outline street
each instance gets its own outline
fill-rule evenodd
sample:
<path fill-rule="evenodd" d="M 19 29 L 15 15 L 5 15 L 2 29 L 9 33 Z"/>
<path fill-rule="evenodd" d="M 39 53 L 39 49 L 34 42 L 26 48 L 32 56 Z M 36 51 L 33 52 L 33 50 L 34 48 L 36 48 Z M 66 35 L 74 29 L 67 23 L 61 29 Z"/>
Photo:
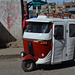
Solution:
<path fill-rule="evenodd" d="M 52 66 L 48 65 L 38 65 L 36 70 L 31 72 L 24 72 L 21 67 L 22 60 L 21 62 L 20 58 L 9 58 L 11 59 L 6 59 L 0 60 L 0 75 L 75 75 L 75 62 L 67 62 L 63 64 L 55 65 Z"/>
<path fill-rule="evenodd" d="M 67 60 L 71 60 L 75 59 L 75 0 L 0 0 L 0 75 L 75 75 L 75 61 L 69 61 Z M 45 63 L 60 63 L 61 61 L 62 63 L 61 64 L 49 65 L 44 65 L 41 63 L 47 64 Z M 35 60 L 37 64 L 38 63 L 42 64 L 42 65 L 36 65 L 36 69 L 33 71 L 30 70 L 33 70 L 35 65 Z M 22 62 L 21 57 L 23 57 L 23 59 L 28 61 L 27 62 L 23 62 L 23 65 Z M 24 69 L 26 71 L 30 71 L 32 72 L 25 72 L 22 70 Z M 34 61 L 30 61 L 27 60 L 34 60 Z M 66 62 L 62 62 L 63 61 L 68 61 Z M 23 66 L 25 66 L 24 68 L 22 69 Z"/>

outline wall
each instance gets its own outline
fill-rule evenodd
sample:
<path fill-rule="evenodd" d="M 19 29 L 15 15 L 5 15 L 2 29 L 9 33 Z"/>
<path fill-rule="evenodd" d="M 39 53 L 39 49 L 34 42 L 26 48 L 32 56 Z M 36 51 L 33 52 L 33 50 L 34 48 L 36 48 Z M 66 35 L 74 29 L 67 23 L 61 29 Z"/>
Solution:
<path fill-rule="evenodd" d="M 66 9 L 68 5 L 69 7 L 68 8 L 75 7 L 75 2 L 66 2 L 68 3 L 64 3 L 65 5 L 65 7 Z"/>
<path fill-rule="evenodd" d="M 56 10 L 57 14 L 58 12 L 63 10 L 64 8 L 65 10 L 65 5 L 56 5 Z M 61 10 L 61 8 L 62 8 L 62 9 Z"/>
<path fill-rule="evenodd" d="M 43 14 L 48 13 L 48 5 L 46 3 L 45 5 L 41 5 L 41 11 L 40 9 L 41 15 L 45 15 Z"/>
<path fill-rule="evenodd" d="M 22 19 L 21 6 L 21 1 L 19 0 L 0 0 L 0 44 L 2 46 L 1 44 L 6 44 L 10 42 L 14 42 L 18 41 L 17 44 L 22 44 L 20 43 L 22 40 Z"/>

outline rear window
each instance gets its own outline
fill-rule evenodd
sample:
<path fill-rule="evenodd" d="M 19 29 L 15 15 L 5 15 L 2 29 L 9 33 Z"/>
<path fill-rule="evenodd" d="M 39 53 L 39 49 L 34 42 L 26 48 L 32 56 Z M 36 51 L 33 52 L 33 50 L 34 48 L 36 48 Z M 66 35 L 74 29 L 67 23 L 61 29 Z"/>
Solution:
<path fill-rule="evenodd" d="M 69 27 L 69 36 L 71 37 L 75 37 L 75 24 L 70 24 Z"/>

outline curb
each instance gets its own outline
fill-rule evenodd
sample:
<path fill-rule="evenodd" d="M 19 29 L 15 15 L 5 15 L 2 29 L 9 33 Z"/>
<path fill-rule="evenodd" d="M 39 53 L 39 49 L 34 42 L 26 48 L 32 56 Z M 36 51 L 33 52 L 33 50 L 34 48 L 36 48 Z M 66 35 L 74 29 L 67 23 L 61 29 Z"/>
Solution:
<path fill-rule="evenodd" d="M 22 57 L 19 55 L 21 54 L 16 54 L 12 55 L 0 55 L 0 60 L 7 59 L 18 58 Z"/>

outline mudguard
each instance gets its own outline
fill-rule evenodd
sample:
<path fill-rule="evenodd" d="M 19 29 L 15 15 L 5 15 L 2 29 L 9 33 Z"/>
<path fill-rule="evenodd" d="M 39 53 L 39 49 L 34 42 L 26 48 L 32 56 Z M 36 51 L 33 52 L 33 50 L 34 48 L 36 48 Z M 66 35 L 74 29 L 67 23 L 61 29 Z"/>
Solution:
<path fill-rule="evenodd" d="M 32 60 L 36 62 L 38 60 L 36 58 L 29 54 L 24 57 L 21 57 L 21 60 Z"/>

